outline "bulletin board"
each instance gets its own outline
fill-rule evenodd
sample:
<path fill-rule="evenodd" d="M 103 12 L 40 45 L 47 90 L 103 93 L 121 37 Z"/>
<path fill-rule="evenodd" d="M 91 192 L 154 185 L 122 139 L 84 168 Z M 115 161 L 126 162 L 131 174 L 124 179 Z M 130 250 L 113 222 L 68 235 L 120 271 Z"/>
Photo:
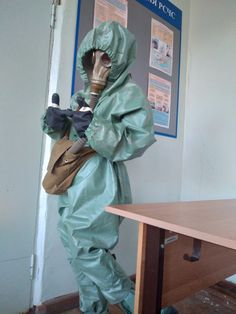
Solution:
<path fill-rule="evenodd" d="M 72 80 L 72 94 L 77 91 L 83 88 L 83 83 L 76 68 L 76 54 L 80 43 L 89 30 L 91 30 L 95 24 L 95 18 L 100 4 L 107 6 L 110 10 L 114 6 L 117 10 L 122 9 L 120 16 L 118 15 L 118 20 L 125 24 L 125 17 L 127 28 L 135 35 L 137 42 L 137 57 L 130 70 L 133 79 L 143 90 L 151 104 L 153 115 L 155 133 L 157 134 L 177 138 L 178 110 L 179 88 L 180 65 L 182 11 L 167 0 L 78 0 L 78 7 L 75 42 L 74 61 Z"/>

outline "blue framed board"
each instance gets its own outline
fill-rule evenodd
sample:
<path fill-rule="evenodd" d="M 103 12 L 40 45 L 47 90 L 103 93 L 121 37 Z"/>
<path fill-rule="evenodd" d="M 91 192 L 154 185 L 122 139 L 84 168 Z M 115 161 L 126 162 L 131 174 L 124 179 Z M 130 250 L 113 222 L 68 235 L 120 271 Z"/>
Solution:
<path fill-rule="evenodd" d="M 181 39 L 182 17 L 182 11 L 174 5 L 169 0 L 127 0 L 128 13 L 127 24 L 128 29 L 135 34 L 137 42 L 137 58 L 130 71 L 134 80 L 143 90 L 149 100 L 152 107 L 155 133 L 160 135 L 177 138 L 178 118 L 179 84 L 180 72 Z M 78 0 L 78 5 L 76 29 L 75 42 L 73 71 L 72 78 L 72 93 L 83 88 L 83 84 L 76 69 L 76 55 L 79 44 L 89 30 L 93 28 L 94 10 L 95 0 Z M 114 2 L 114 0 L 105 0 L 108 2 Z"/>

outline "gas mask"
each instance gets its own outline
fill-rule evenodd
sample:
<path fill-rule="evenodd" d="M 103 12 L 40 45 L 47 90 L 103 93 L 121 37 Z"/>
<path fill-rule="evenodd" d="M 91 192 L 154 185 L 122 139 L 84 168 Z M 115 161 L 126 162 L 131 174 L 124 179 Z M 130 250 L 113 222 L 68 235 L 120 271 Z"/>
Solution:
<path fill-rule="evenodd" d="M 93 69 L 91 80 L 91 86 L 90 93 L 96 95 L 98 95 L 104 88 L 106 84 L 107 80 L 111 67 L 111 60 L 107 53 L 106 53 L 102 51 L 98 50 L 94 52 L 93 53 L 92 58 L 92 62 L 94 66 Z"/>
<path fill-rule="evenodd" d="M 83 62 L 84 68 L 87 73 L 90 83 L 91 83 L 90 88 L 90 93 L 93 95 L 99 95 L 106 85 L 108 76 L 111 68 L 111 60 L 107 53 L 104 53 L 106 52 L 99 50 L 95 50 L 97 51 L 90 51 L 84 58 Z"/>

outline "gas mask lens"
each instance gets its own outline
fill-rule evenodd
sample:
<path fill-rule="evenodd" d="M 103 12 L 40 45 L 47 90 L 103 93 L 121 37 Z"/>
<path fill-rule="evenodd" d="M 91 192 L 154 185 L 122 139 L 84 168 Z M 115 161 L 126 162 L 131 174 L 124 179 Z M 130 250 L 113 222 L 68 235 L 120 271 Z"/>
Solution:
<path fill-rule="evenodd" d="M 107 55 L 109 54 L 103 53 L 101 58 L 102 60 L 102 64 L 103 62 L 104 67 L 110 68 L 111 66 L 111 60 L 109 56 Z"/>
<path fill-rule="evenodd" d="M 111 67 L 111 60 L 107 53 L 103 52 L 98 50 L 98 51 L 93 52 L 92 61 L 93 64 L 97 63 L 104 67 L 109 68 Z"/>

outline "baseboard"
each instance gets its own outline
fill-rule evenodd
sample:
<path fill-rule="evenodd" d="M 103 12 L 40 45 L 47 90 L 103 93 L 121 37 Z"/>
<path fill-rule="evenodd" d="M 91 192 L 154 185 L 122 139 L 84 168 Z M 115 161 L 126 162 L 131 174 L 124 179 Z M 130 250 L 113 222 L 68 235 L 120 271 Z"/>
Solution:
<path fill-rule="evenodd" d="M 79 307 L 79 294 L 77 293 L 72 293 L 70 294 L 54 298 L 45 302 L 41 305 L 35 307 L 34 312 L 36 314 L 58 314 L 69 310 L 74 309 Z"/>
<path fill-rule="evenodd" d="M 52 299 L 45 302 L 41 305 L 40 306 L 36 306 L 28 313 L 43 314 L 59 314 L 63 312 L 77 308 L 79 308 L 79 294 L 77 293 L 72 293 L 66 295 L 57 297 Z M 132 275 L 131 277 L 130 275 L 130 279 L 135 282 L 135 275 Z"/>
<path fill-rule="evenodd" d="M 27 314 L 59 314 L 63 312 L 77 308 L 79 308 L 79 294 L 77 293 L 72 293 L 66 295 L 54 298 L 45 302 L 41 305 L 37 306 L 30 310 Z M 235 295 L 236 293 L 236 285 L 233 283 L 225 281 L 221 281 L 215 285 L 218 289 L 222 291 L 222 293 Z M 134 282 L 135 280 L 135 275 L 134 275 L 130 277 Z"/>

